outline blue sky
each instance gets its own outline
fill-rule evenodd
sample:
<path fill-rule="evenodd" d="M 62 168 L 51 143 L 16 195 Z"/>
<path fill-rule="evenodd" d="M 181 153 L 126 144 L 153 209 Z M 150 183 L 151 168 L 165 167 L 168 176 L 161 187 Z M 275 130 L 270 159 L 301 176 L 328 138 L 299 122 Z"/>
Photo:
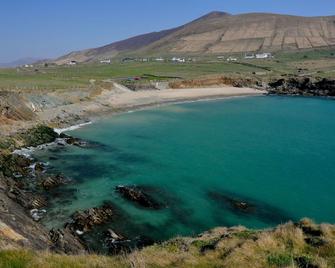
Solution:
<path fill-rule="evenodd" d="M 253 12 L 268 12 L 307 16 L 335 15 L 335 0 L 233 0 L 124 0 L 120 1 L 116 0 L 1 0 L 0 13 L 0 62 L 6 62 L 25 57 L 56 57 L 71 51 L 103 45 L 138 34 L 165 29 L 178 26 L 207 13 L 216 10 L 224 11 L 234 14 Z"/>

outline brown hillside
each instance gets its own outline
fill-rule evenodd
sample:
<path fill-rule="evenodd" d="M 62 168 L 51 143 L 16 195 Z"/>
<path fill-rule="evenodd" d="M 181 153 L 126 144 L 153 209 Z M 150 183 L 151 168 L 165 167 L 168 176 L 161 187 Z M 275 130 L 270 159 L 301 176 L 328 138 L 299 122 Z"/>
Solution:
<path fill-rule="evenodd" d="M 236 15 L 232 15 L 221 12 L 213 12 L 180 27 L 168 30 L 141 35 L 122 41 L 117 42 L 103 47 L 77 52 L 71 53 L 57 60 L 56 63 L 64 63 L 70 60 L 76 60 L 80 62 L 90 61 L 108 57 L 114 57 L 124 52 L 129 52 L 141 54 L 156 54 L 160 53 L 169 54 L 177 54 L 187 53 L 198 54 L 202 53 L 212 54 L 242 52 L 292 50 L 335 46 L 335 16 L 321 17 L 303 17 L 284 15 L 259 13 L 255 13 Z"/>

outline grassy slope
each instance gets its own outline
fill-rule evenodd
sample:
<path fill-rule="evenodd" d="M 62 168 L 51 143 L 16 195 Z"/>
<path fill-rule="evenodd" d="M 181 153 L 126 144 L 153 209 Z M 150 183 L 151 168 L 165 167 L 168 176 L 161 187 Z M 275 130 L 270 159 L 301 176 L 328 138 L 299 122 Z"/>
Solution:
<path fill-rule="evenodd" d="M 218 228 L 195 238 L 178 238 L 159 245 L 155 245 L 133 253 L 129 255 L 111 257 L 91 255 L 85 256 L 62 256 L 49 253 L 39 253 L 21 250 L 8 250 L 0 251 L 0 268 L 6 268 L 13 267 L 17 268 L 22 267 L 31 268 L 78 267 L 253 267 L 335 267 L 335 226 L 326 224 L 316 225 L 305 219 L 299 226 L 290 223 L 280 226 L 273 230 L 258 231 L 248 230 L 242 227 L 230 228 Z M 316 265 L 318 266 L 305 266 L 301 264 Z"/>
<path fill-rule="evenodd" d="M 270 69 L 272 72 L 265 72 L 265 78 L 286 73 L 297 74 L 297 68 L 305 68 L 304 72 L 317 74 L 318 76 L 335 77 L 335 49 L 329 50 L 278 53 L 274 59 L 270 60 L 241 60 L 242 64 L 230 63 L 223 61 L 217 61 L 215 57 L 208 57 L 198 58 L 198 61 L 184 64 L 164 63 L 158 63 L 154 62 L 142 63 L 137 62 L 123 63 L 116 62 L 110 65 L 92 64 L 73 66 L 61 66 L 39 67 L 38 70 L 25 68 L 15 69 L 0 69 L 0 90 L 15 89 L 45 89 L 49 90 L 56 89 L 86 88 L 89 84 L 90 79 L 100 80 L 107 79 L 123 78 L 131 76 L 140 76 L 144 74 L 149 74 L 167 76 L 175 76 L 187 79 L 209 75 L 227 75 L 232 74 L 245 76 L 246 75 L 252 76 L 254 72 L 264 72 L 264 67 Z M 241 58 L 242 55 L 236 55 Z"/>

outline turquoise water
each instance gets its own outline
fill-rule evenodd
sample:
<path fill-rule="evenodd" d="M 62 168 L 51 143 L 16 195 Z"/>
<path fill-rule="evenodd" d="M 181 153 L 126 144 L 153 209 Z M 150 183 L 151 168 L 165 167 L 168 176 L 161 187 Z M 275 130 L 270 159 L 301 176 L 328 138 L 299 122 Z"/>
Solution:
<path fill-rule="evenodd" d="M 54 194 L 49 212 L 43 223 L 50 227 L 62 225 L 74 211 L 101 205 L 105 200 L 115 204 L 116 215 L 109 226 L 129 238 L 143 235 L 155 240 L 161 240 L 181 235 L 192 235 L 216 226 L 244 225 L 255 228 L 272 226 L 290 219 L 296 220 L 307 216 L 319 222 L 335 222 L 335 101 L 314 98 L 278 97 L 250 97 L 173 105 L 118 115 L 103 119 L 93 124 L 69 133 L 73 136 L 94 142 L 98 145 L 91 148 L 66 147 L 62 148 L 56 147 L 34 153 L 37 158 L 50 163 L 51 172 L 61 172 L 73 179 L 73 183 L 61 188 Z M 119 196 L 114 189 L 119 184 L 140 186 L 167 206 L 161 210 L 150 210 L 139 207 Z M 254 208 L 251 212 L 241 211 L 228 202 L 232 199 L 246 202 Z"/>

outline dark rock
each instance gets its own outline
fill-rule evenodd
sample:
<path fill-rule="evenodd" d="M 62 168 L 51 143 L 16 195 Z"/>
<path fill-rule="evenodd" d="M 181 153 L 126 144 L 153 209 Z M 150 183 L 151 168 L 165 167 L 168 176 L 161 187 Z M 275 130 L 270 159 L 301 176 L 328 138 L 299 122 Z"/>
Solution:
<path fill-rule="evenodd" d="M 85 252 L 85 248 L 83 244 L 74 236 L 67 230 L 53 229 L 51 229 L 49 233 L 50 240 L 52 244 L 51 249 L 53 251 L 57 253 L 75 254 L 75 255 L 84 253 Z"/>
<path fill-rule="evenodd" d="M 73 234 L 80 235 L 84 234 L 86 232 L 91 231 L 94 226 L 103 224 L 109 221 L 113 215 L 113 209 L 112 205 L 108 204 L 104 204 L 103 206 L 95 208 L 91 208 L 82 212 L 78 212 L 73 215 L 72 217 L 72 221 L 66 225 L 66 228 L 70 230 Z"/>
<path fill-rule="evenodd" d="M 335 80 L 327 79 L 323 79 L 317 78 L 313 80 L 308 77 L 291 77 L 283 79 L 283 78 L 268 83 L 269 89 L 269 93 L 272 94 L 293 95 L 316 96 L 335 96 Z"/>
<path fill-rule="evenodd" d="M 38 209 L 42 208 L 47 206 L 47 199 L 45 197 L 41 196 L 36 196 L 31 194 L 29 195 L 33 197 L 30 198 L 29 207 L 29 208 Z"/>
<path fill-rule="evenodd" d="M 323 233 L 320 229 L 313 226 L 311 226 L 309 222 L 306 222 L 302 220 L 302 221 L 299 222 L 295 224 L 296 227 L 301 228 L 304 234 L 308 236 L 310 236 L 319 237 L 323 235 Z"/>
<path fill-rule="evenodd" d="M 314 247 L 320 247 L 326 244 L 326 241 L 321 238 L 317 237 L 307 237 L 306 239 L 305 237 L 305 242 L 309 245 L 313 246 Z"/>
<path fill-rule="evenodd" d="M 250 198 L 242 195 L 238 195 L 234 193 L 226 192 L 222 191 L 220 192 L 210 191 L 207 196 L 219 206 L 226 210 L 243 217 L 253 217 L 258 219 L 261 221 L 273 224 L 276 224 L 290 220 L 292 220 L 292 216 L 289 215 L 284 211 L 276 207 L 261 201 Z M 220 217 L 220 215 L 215 215 L 216 217 Z"/>
<path fill-rule="evenodd" d="M 19 177 L 26 176 L 30 173 L 29 168 L 32 163 L 32 160 L 22 155 L 12 154 L 1 154 L 0 157 L 0 170 L 5 176 L 10 177 Z"/>
<path fill-rule="evenodd" d="M 299 268 L 319 268 L 319 266 L 317 265 L 312 264 L 309 258 L 308 258 L 304 256 L 300 257 L 298 257 L 294 258 L 294 260 Z"/>
<path fill-rule="evenodd" d="M 36 163 L 34 168 L 35 172 L 41 173 L 42 172 L 45 170 L 45 165 L 43 163 L 39 162 L 37 163 Z"/>
<path fill-rule="evenodd" d="M 131 247 L 130 246 L 131 240 L 128 240 L 126 239 L 122 236 L 114 232 L 113 230 L 109 229 L 105 232 L 105 243 L 108 248 L 108 250 L 109 254 L 114 255 L 116 255 L 122 253 L 128 253 L 131 251 Z"/>
<path fill-rule="evenodd" d="M 140 188 L 132 186 L 116 186 L 116 191 L 120 193 L 124 198 L 130 201 L 134 202 L 143 207 L 154 209 L 161 209 L 162 205 L 154 200 L 154 199 L 142 190 Z"/>
<path fill-rule="evenodd" d="M 250 204 L 243 200 L 240 200 L 236 198 L 231 197 L 227 195 L 213 192 L 210 193 L 211 198 L 218 201 L 222 201 L 229 205 L 232 209 L 237 210 L 241 211 L 239 212 L 250 213 L 254 211 L 255 209 L 254 205 Z"/>
<path fill-rule="evenodd" d="M 61 134 L 61 136 L 60 137 L 64 139 L 67 144 L 79 147 L 87 147 L 88 145 L 89 144 L 85 141 L 79 138 L 73 137 L 65 134 Z"/>
<path fill-rule="evenodd" d="M 49 176 L 43 179 L 41 183 L 41 186 L 46 190 L 50 190 L 52 189 L 60 186 L 66 184 L 67 181 L 66 180 L 62 175 L 56 175 L 54 176 Z"/>
<path fill-rule="evenodd" d="M 39 209 L 47 206 L 47 200 L 45 197 L 34 194 L 23 190 L 18 188 L 16 185 L 10 185 L 7 192 L 7 196 L 19 204 L 23 207 L 27 209 Z"/>

